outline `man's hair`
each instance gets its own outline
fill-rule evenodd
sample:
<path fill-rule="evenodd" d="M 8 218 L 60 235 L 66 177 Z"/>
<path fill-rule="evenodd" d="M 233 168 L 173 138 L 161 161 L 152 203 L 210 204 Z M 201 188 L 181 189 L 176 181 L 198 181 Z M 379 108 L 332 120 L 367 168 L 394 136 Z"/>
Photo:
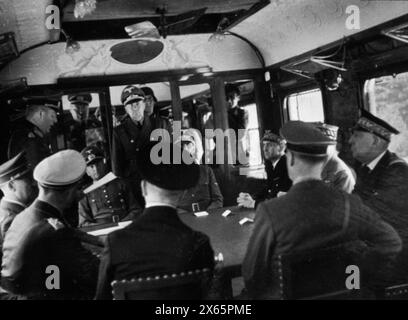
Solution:
<path fill-rule="evenodd" d="M 234 84 L 227 84 L 225 87 L 225 94 L 228 99 L 228 97 L 229 95 L 234 94 L 240 95 L 240 90 L 238 86 Z"/>

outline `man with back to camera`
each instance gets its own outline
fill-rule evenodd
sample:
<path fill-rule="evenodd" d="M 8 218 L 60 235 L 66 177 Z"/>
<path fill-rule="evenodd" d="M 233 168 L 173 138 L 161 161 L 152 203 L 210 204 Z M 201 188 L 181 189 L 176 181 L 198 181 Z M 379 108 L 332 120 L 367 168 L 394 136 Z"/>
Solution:
<path fill-rule="evenodd" d="M 321 172 L 328 155 L 327 146 L 335 143 L 312 124 L 299 121 L 290 121 L 281 128 L 281 135 L 287 142 L 287 164 L 289 176 L 293 182 L 291 189 L 283 196 L 266 201 L 258 205 L 255 220 L 254 228 L 248 246 L 242 269 L 244 280 L 250 297 L 256 299 L 280 299 L 280 288 L 274 280 L 273 267 L 273 259 L 278 255 L 320 248 L 357 240 L 362 241 L 367 249 L 363 265 L 374 266 L 377 270 L 367 269 L 361 271 L 363 278 L 366 270 L 375 274 L 387 267 L 401 250 L 401 240 L 396 231 L 387 223 L 382 220 L 379 215 L 363 204 L 359 198 L 348 194 L 343 191 L 330 187 L 321 180 Z"/>
<path fill-rule="evenodd" d="M 337 138 L 338 128 L 337 126 L 321 123 L 314 123 L 318 129 L 330 139 L 334 141 L 335 144 L 328 146 L 328 152 L 329 154 L 328 159 L 322 170 L 322 180 L 326 183 L 334 187 L 349 193 L 353 191 L 355 183 L 355 179 L 353 174 L 350 168 L 338 157 L 337 144 Z"/>
<path fill-rule="evenodd" d="M 115 175 L 125 179 L 131 187 L 138 202 L 142 205 L 145 203 L 141 193 L 140 184 L 141 179 L 137 169 L 136 157 L 139 150 L 150 141 L 150 135 L 153 129 L 149 117 L 145 116 L 145 94 L 140 88 L 131 85 L 124 88 L 121 96 L 121 100 L 128 116 L 119 126 L 115 127 L 113 131 L 112 148 L 112 170 Z"/>
<path fill-rule="evenodd" d="M 85 172 L 85 161 L 79 152 L 72 150 L 63 150 L 41 161 L 36 167 L 33 175 L 39 186 L 39 195 L 29 207 L 16 216 L 6 234 L 3 246 L 3 255 L 1 279 L 2 288 L 23 299 L 89 299 L 94 296 L 97 277 L 98 259 L 91 253 L 83 248 L 77 232 L 65 221 L 64 211 L 76 201 L 78 184 Z M 51 286 L 49 278 L 53 274 L 59 279 L 50 281 L 55 284 Z M 48 266 L 54 266 L 51 272 Z"/>
<path fill-rule="evenodd" d="M 0 202 L 0 251 L 6 233 L 16 215 L 25 209 L 35 199 L 37 192 L 32 177 L 32 171 L 28 164 L 24 152 L 21 153 L 4 163 L 0 167 L 0 188 L 3 193 L 3 197 Z"/>
<path fill-rule="evenodd" d="M 359 163 L 356 169 L 357 179 L 353 193 L 359 196 L 367 206 L 378 213 L 382 218 L 396 229 L 403 241 L 403 250 L 396 264 L 395 281 L 400 283 L 405 282 L 408 278 L 408 217 L 407 213 L 408 203 L 408 164 L 394 153 L 390 152 L 388 148 L 393 134 L 399 134 L 399 131 L 386 122 L 363 109 L 361 115 L 353 129 L 353 133 L 349 140 L 351 147 L 351 151 L 353 156 Z"/>
<path fill-rule="evenodd" d="M 287 171 L 285 151 L 286 143 L 284 139 L 277 135 L 269 131 L 266 131 L 262 140 L 262 146 L 265 162 L 265 169 L 267 176 L 267 180 L 265 188 L 263 190 L 253 197 L 247 193 L 240 193 L 237 202 L 239 206 L 250 208 L 254 208 L 262 201 L 276 197 L 281 192 L 287 192 L 292 184 Z"/>
<path fill-rule="evenodd" d="M 96 299 L 112 299 L 111 281 L 177 273 L 204 268 L 214 268 L 214 254 L 207 236 L 199 232 L 193 230 L 182 222 L 178 216 L 176 207 L 179 199 L 185 190 L 195 185 L 199 178 L 199 168 L 197 163 L 188 164 L 164 163 L 154 164 L 151 156 L 155 143 L 151 141 L 138 155 L 137 161 L 142 179 L 141 186 L 146 205 L 143 214 L 136 219 L 132 224 L 121 230 L 109 234 L 106 240 L 105 249 L 101 261 Z M 177 145 L 169 145 L 170 159 L 173 159 L 173 148 L 181 148 Z M 179 150 L 184 158 L 189 157 L 183 155 L 185 151 Z"/>
<path fill-rule="evenodd" d="M 119 177 L 86 194 L 79 202 L 79 227 L 103 223 L 124 221 L 133 219 L 140 214 L 141 208 L 135 199 L 133 194 L 126 182 Z M 86 174 L 96 183 L 108 173 L 104 155 L 102 150 L 95 146 L 87 146 L 81 153 L 86 162 Z"/>
<path fill-rule="evenodd" d="M 57 123 L 57 119 L 58 105 L 55 104 L 55 101 L 51 101 L 46 99 L 28 99 L 25 114 L 25 119 L 17 124 L 15 128 L 12 131 L 8 147 L 8 157 L 9 159 L 17 155 L 22 151 L 25 151 L 29 165 L 33 168 L 43 159 L 51 154 L 50 146 L 47 140 L 47 136 L 53 125 Z"/>

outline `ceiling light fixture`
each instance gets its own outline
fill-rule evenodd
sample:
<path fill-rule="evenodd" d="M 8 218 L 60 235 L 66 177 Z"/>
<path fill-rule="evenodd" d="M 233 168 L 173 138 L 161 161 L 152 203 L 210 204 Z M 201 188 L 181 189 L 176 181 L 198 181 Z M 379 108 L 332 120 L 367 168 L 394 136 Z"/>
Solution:
<path fill-rule="evenodd" d="M 70 36 L 62 29 L 61 28 L 61 33 L 65 36 L 66 40 L 66 47 L 65 52 L 68 54 L 72 54 L 80 50 L 80 44 L 76 41 Z"/>

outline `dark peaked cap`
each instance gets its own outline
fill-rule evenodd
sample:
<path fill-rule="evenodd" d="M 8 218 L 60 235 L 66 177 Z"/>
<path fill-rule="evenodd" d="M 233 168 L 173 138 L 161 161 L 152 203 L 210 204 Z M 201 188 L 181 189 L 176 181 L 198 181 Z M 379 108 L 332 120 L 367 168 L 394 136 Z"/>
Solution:
<path fill-rule="evenodd" d="M 281 136 L 287 141 L 287 148 L 292 151 L 301 154 L 318 157 L 323 157 L 327 155 L 327 147 L 337 143 L 324 134 L 317 128 L 315 124 L 298 121 L 289 121 L 283 125 L 280 132 Z"/>
<path fill-rule="evenodd" d="M 369 132 L 378 136 L 386 140 L 386 141 L 390 141 L 391 137 L 391 134 L 399 134 L 400 132 L 396 129 L 383 120 L 375 116 L 362 108 L 361 112 L 361 116 L 353 129 L 363 131 Z"/>
<path fill-rule="evenodd" d="M 11 159 L 1 165 L 0 166 L 0 185 L 20 178 L 32 170 L 30 168 L 26 158 L 25 152 L 22 152 L 17 155 Z"/>
<path fill-rule="evenodd" d="M 180 153 L 180 159 L 187 159 L 188 155 L 182 155 L 186 152 L 180 148 L 180 145 L 163 142 L 160 142 L 163 147 L 166 143 L 168 145 L 161 149 L 161 153 L 166 150 L 170 150 L 170 164 L 162 163 L 156 164 L 152 162 L 151 151 L 154 155 L 158 149 L 158 145 L 152 152 L 153 147 L 159 142 L 150 142 L 137 153 L 137 164 L 139 172 L 142 178 L 152 184 L 160 188 L 170 190 L 183 190 L 191 188 L 197 184 L 200 174 L 199 165 L 195 163 L 189 164 L 184 163 L 182 160 L 180 164 L 173 163 L 173 148 L 179 148 L 175 151 Z M 160 157 L 165 158 L 162 154 L 158 153 Z"/>

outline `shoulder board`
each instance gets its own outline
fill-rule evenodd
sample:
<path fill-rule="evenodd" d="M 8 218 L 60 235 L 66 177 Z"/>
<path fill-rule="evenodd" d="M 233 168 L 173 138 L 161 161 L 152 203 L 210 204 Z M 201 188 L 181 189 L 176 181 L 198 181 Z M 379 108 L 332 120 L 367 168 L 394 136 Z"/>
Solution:
<path fill-rule="evenodd" d="M 47 221 L 55 230 L 59 230 L 65 228 L 65 225 L 59 220 L 55 218 L 48 218 Z"/>

